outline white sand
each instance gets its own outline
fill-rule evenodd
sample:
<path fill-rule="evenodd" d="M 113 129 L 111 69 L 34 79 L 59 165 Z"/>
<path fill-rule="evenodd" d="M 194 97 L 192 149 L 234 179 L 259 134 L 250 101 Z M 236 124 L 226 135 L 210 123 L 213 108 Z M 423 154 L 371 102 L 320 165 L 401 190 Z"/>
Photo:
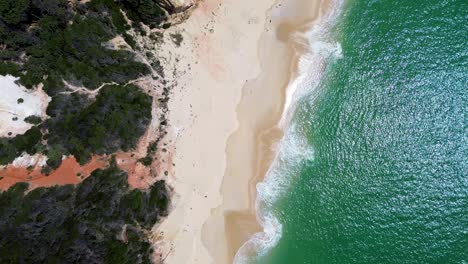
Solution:
<path fill-rule="evenodd" d="M 11 137 L 16 135 L 25 133 L 32 125 L 23 121 L 25 118 L 32 115 L 40 116 L 44 119 L 47 117 L 45 112 L 50 99 L 46 93 L 40 88 L 29 90 L 24 87 L 20 86 L 14 82 L 18 79 L 10 75 L 4 76 L 0 76 L 0 137 L 6 137 L 11 132 Z M 24 99 L 23 103 L 17 103 L 20 98 Z M 15 122 L 14 119 L 18 119 Z"/>
<path fill-rule="evenodd" d="M 30 155 L 26 153 L 23 153 L 23 154 L 15 159 L 12 163 L 13 167 L 20 168 L 27 168 L 30 166 L 41 166 L 41 167 L 46 165 L 47 157 L 41 154 Z"/>
<path fill-rule="evenodd" d="M 171 0 L 169 1 L 177 7 L 183 6 L 187 6 L 196 2 L 195 0 Z"/>
<path fill-rule="evenodd" d="M 176 48 L 173 44 L 163 48 L 167 52 L 166 56 L 179 59 L 178 66 L 186 68 L 186 73 L 176 79 L 178 85 L 171 96 L 169 117 L 176 140 L 175 167 L 175 177 L 169 182 L 174 188 L 176 195 L 173 201 L 173 208 L 169 216 L 157 230 L 163 239 L 156 246 L 166 263 L 215 263 L 202 240 L 202 227 L 211 214 L 211 210 L 220 205 L 222 201 L 220 189 L 226 167 L 225 154 L 227 138 L 237 127 L 236 108 L 241 96 L 241 91 L 247 80 L 254 78 L 259 74 L 260 68 L 257 55 L 259 38 L 264 28 L 265 12 L 273 4 L 273 0 L 207 0 L 201 2 L 186 22 L 170 29 L 173 33 L 181 33 L 184 38 L 181 48 Z"/>

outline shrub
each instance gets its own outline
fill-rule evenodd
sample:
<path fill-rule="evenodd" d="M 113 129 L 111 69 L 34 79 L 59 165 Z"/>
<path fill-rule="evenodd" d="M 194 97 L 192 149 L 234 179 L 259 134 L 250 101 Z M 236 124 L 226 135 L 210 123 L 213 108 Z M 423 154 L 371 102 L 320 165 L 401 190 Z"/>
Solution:
<path fill-rule="evenodd" d="M 94 171 L 91 176 L 75 187 L 70 185 L 47 188 L 38 188 L 25 194 L 28 184 L 20 183 L 15 185 L 7 191 L 0 193 L 0 233 L 0 263 L 149 263 L 152 250 L 145 233 L 149 231 L 162 215 L 166 214 L 167 204 L 150 202 L 153 196 L 168 197 L 167 190 L 164 182 L 158 182 L 150 193 L 138 190 L 130 190 L 124 173 L 112 165 L 109 169 Z M 120 240 L 121 234 L 125 230 L 127 242 Z"/>

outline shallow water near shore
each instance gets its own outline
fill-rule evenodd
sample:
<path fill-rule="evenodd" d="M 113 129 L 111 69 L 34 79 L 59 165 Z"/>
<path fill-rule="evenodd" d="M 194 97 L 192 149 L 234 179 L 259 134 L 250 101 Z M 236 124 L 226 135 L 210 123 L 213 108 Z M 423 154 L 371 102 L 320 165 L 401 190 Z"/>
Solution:
<path fill-rule="evenodd" d="M 320 64 L 324 73 L 318 84 L 314 72 L 321 68 L 306 66 L 302 68 L 306 70 L 298 81 L 310 85 L 308 92 L 295 92 L 294 116 L 284 129 L 286 135 L 280 143 L 276 160 L 273 164 L 265 181 L 258 186 L 259 197 L 257 203 L 260 221 L 266 232 L 256 236 L 257 257 L 237 257 L 238 262 L 261 263 L 468 263 L 468 237 L 467 118 L 468 94 L 466 88 L 468 81 L 467 34 L 468 2 L 462 0 L 440 1 L 409 1 L 359 0 L 345 2 L 340 15 L 323 41 L 311 40 L 312 55 L 322 52 Z M 308 61 L 317 65 L 317 57 Z"/>

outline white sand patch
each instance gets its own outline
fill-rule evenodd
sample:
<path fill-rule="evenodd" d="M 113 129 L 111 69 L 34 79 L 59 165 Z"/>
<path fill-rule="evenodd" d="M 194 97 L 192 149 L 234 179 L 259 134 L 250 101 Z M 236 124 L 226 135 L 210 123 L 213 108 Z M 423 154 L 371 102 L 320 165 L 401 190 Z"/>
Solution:
<path fill-rule="evenodd" d="M 13 166 L 16 167 L 26 168 L 30 166 L 42 166 L 46 165 L 47 157 L 45 156 L 40 154 L 36 154 L 32 156 L 26 153 L 25 153 L 19 157 L 16 158 L 12 163 Z"/>
<path fill-rule="evenodd" d="M 24 121 L 25 118 L 32 115 L 39 116 L 44 120 L 47 116 L 45 113 L 47 106 L 51 99 L 42 89 L 42 86 L 35 89 L 28 90 L 26 88 L 15 83 L 19 79 L 10 75 L 4 76 L 0 76 L 0 137 L 12 137 L 18 134 L 22 134 L 32 127 L 32 125 Z"/>
<path fill-rule="evenodd" d="M 127 50 L 131 50 L 131 48 L 126 42 L 123 38 L 122 36 L 118 35 L 106 43 L 102 44 L 106 47 L 110 49 L 117 50 L 123 50 L 121 49 Z"/>
<path fill-rule="evenodd" d="M 170 0 L 171 3 L 175 5 L 173 6 L 179 7 L 184 6 L 188 6 L 195 3 L 197 1 L 193 0 Z"/>

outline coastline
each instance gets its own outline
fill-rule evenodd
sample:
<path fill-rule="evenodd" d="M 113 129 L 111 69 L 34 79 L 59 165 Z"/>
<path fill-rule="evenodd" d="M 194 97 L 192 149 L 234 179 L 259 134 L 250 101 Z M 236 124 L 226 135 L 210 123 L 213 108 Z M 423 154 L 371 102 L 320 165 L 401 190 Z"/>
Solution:
<path fill-rule="evenodd" d="M 166 70 L 175 84 L 170 105 L 169 119 L 172 127 L 170 135 L 175 143 L 174 168 L 167 180 L 174 192 L 172 208 L 168 218 L 153 229 L 153 243 L 158 249 L 153 258 L 166 263 L 232 263 L 237 250 L 255 233 L 261 231 L 261 227 L 257 222 L 255 209 L 256 195 L 256 184 L 263 179 L 275 154 L 274 146 L 282 138 L 282 131 L 277 126 L 282 116 L 286 102 L 286 89 L 295 78 L 300 55 L 305 52 L 306 42 L 292 36 L 296 32 L 305 32 L 307 27 L 318 15 L 321 1 L 310 2 L 305 0 L 285 1 L 264 0 L 253 3 L 247 0 L 233 1 L 208 0 L 199 2 L 188 20 L 170 29 L 169 34 L 181 34 L 184 40 L 179 48 L 163 44 L 161 49 L 168 61 L 163 63 L 187 68 Z"/>
<path fill-rule="evenodd" d="M 222 205 L 215 209 L 211 217 L 204 226 L 203 239 L 217 263 L 232 263 L 237 251 L 253 234 L 263 231 L 257 220 L 256 203 L 257 196 L 256 186 L 265 176 L 276 153 L 275 147 L 283 136 L 283 130 L 278 126 L 287 105 L 287 89 L 297 76 L 299 59 L 308 49 L 307 40 L 300 35 L 306 32 L 310 24 L 318 17 L 322 1 L 311 1 L 297 0 L 295 1 L 277 1 L 266 13 L 266 22 L 265 29 L 259 40 L 258 54 L 261 65 L 261 72 L 255 79 L 249 80 L 243 88 L 242 97 L 237 107 L 237 111 L 239 125 L 235 132 L 230 136 L 226 144 L 226 153 L 227 165 L 221 189 L 224 198 Z M 217 243 L 223 239 L 224 234 L 227 244 Z"/>
<path fill-rule="evenodd" d="M 179 34 L 184 38 L 178 49 L 169 41 L 162 45 L 160 51 L 167 60 L 161 63 L 165 65 L 177 65 L 178 69 L 165 69 L 165 72 L 174 85 L 169 103 L 169 119 L 171 128 L 169 137 L 173 138 L 175 149 L 173 160 L 175 165 L 166 180 L 173 189 L 174 194 L 169 216 L 159 225 L 153 228 L 153 243 L 157 249 L 154 255 L 155 262 L 174 263 L 216 263 L 202 240 L 202 228 L 214 209 L 222 203 L 223 195 L 220 190 L 226 166 L 225 152 L 227 139 L 235 130 L 238 125 L 236 108 L 241 96 L 242 88 L 247 80 L 255 78 L 260 72 L 260 64 L 257 58 L 258 40 L 264 29 L 264 13 L 272 4 L 272 0 L 251 1 L 243 0 L 209 0 L 200 1 L 187 20 L 180 24 L 169 28 L 165 35 Z"/>

